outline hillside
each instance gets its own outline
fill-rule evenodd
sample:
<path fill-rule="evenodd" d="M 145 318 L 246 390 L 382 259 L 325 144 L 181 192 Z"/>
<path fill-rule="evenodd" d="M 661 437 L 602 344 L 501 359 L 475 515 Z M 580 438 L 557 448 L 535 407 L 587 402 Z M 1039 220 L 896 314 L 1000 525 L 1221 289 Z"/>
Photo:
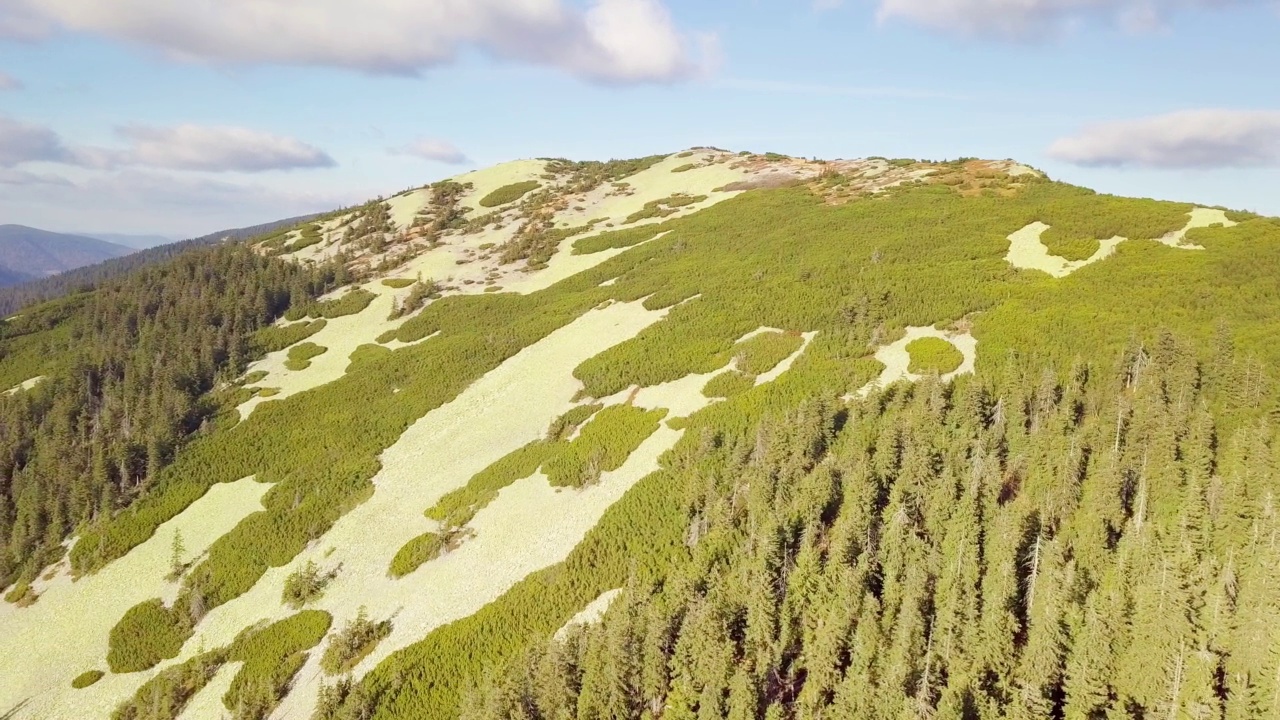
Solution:
<path fill-rule="evenodd" d="M 0 322 L 0 625 L 0 718 L 379 718 L 1100 718 L 1269 717 L 1280 698 L 1280 584 L 1276 584 L 1280 423 L 1280 220 L 1230 210 L 1096 194 L 1012 161 L 806 160 L 698 147 L 677 154 L 603 163 L 545 159 L 506 163 L 146 266 Z"/>
<path fill-rule="evenodd" d="M 51 232 L 19 225 L 0 225 L 0 270 L 11 277 L 0 284 L 15 284 L 26 279 L 42 278 L 76 268 L 123 256 L 133 252 L 132 248 L 92 238 Z"/>

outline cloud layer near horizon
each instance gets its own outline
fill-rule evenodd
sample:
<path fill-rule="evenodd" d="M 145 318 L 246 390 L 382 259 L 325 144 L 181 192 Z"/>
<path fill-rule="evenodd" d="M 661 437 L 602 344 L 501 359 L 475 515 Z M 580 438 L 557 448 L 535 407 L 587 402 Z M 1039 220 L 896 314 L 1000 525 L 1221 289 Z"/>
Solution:
<path fill-rule="evenodd" d="M 1280 167 L 1280 111 L 1205 109 L 1184 111 L 1149 117 L 1096 124 L 1084 128 L 1077 134 L 1056 140 L 1048 149 L 1048 154 L 1055 159 L 1082 166 L 1169 169 L 1190 169 Z"/>
<path fill-rule="evenodd" d="M 1013 40 L 1031 40 L 1059 34 L 1089 20 L 1101 20 L 1134 31 L 1146 31 L 1163 27 L 1170 16 L 1179 11 L 1200 8 L 1210 9 L 1262 3 L 1267 0 L 878 0 L 877 19 L 881 22 L 901 20 L 943 33 Z"/>
<path fill-rule="evenodd" d="M 562 0 L 418 0 L 367 0 L 358 4 L 343 0 L 312 0 L 303 14 L 294 0 L 227 0 L 217 3 L 175 3 L 170 0 L 119 0 L 109 3 L 87 3 L 82 0 L 10 0 L 0 7 L 0 38 L 40 39 L 61 32 L 89 33 L 152 47 L 178 59 L 229 64 L 273 64 L 341 67 L 372 73 L 411 74 L 452 61 L 461 50 L 475 47 L 500 58 L 559 68 L 581 78 L 608 83 L 670 82 L 697 74 L 714 54 L 710 35 L 699 41 L 679 32 L 660 0 L 593 0 L 585 10 Z"/>
<path fill-rule="evenodd" d="M 127 145 L 121 149 L 69 146 L 51 128 L 19 121 L 0 115 L 0 167 L 10 167 L 33 162 L 48 162 L 97 169 L 110 169 L 122 167 L 143 167 L 210 172 L 257 172 L 335 166 L 335 160 L 320 149 L 293 138 L 237 127 L 186 124 L 169 127 L 138 125 L 117 128 L 116 133 Z"/>

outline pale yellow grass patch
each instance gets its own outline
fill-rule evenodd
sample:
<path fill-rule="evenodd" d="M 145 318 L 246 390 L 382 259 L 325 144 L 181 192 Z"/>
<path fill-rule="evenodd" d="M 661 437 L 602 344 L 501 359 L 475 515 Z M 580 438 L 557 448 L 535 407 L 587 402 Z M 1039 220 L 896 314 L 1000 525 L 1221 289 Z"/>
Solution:
<path fill-rule="evenodd" d="M 394 196 L 386 201 L 391 221 L 397 230 L 404 230 L 411 224 L 420 210 L 426 206 L 432 192 L 430 188 L 423 188 Z"/>
<path fill-rule="evenodd" d="M 17 718 L 103 718 L 168 662 L 153 670 L 119 676 L 109 673 L 88 689 L 71 689 L 70 681 L 82 672 L 96 668 L 105 671 L 109 632 L 125 611 L 137 603 L 159 596 L 172 597 L 177 584 L 165 580 L 170 568 L 174 533 L 180 533 L 186 550 L 183 562 L 198 558 L 217 539 L 250 514 L 262 509 L 261 499 L 270 486 L 247 478 L 235 482 L 215 485 L 206 494 L 173 519 L 161 525 L 151 538 L 97 573 L 74 581 L 64 572 L 46 586 L 37 603 L 25 608 L 0 603 L 0 707 L 7 709 L 30 697 L 30 702 Z"/>
<path fill-rule="evenodd" d="M 864 397 L 876 389 L 882 389 L 899 380 L 918 381 L 924 376 L 909 372 L 910 358 L 907 347 L 912 341 L 927 337 L 939 338 L 950 343 L 960 351 L 964 358 L 962 364 L 954 371 L 940 376 L 942 381 L 949 381 L 960 375 L 973 373 L 976 360 L 977 341 L 969 332 L 942 331 L 930 326 L 908 327 L 903 337 L 896 342 L 880 347 L 876 352 L 874 357 L 885 366 L 879 377 L 861 388 L 856 395 Z"/>
<path fill-rule="evenodd" d="M 540 177 L 546 170 L 546 162 L 542 160 L 517 160 L 462 174 L 453 178 L 454 182 L 472 184 L 475 188 L 460 199 L 460 205 L 471 209 L 470 217 L 490 213 L 495 208 L 486 208 L 479 205 L 479 201 L 494 190 L 511 184 L 533 180 L 548 183 Z"/>
<path fill-rule="evenodd" d="M 392 633 L 355 671 L 361 675 L 392 651 L 415 641 L 437 626 L 470 614 L 497 597 L 529 573 L 563 559 L 617 497 L 656 466 L 657 457 L 675 438 L 657 432 L 617 471 L 605 474 L 598 485 L 584 491 L 555 491 L 542 479 L 529 479 L 508 488 L 470 523 L 476 536 L 451 553 L 398 580 L 388 577 L 389 564 L 401 545 L 436 526 L 422 512 L 492 462 L 544 434 L 551 422 L 572 406 L 572 399 L 582 385 L 571 375 L 577 364 L 629 338 L 666 315 L 664 311 L 647 311 L 638 303 L 616 303 L 602 310 L 594 310 L 525 349 L 468 387 L 454 400 L 422 417 L 381 455 L 382 469 L 373 479 L 374 495 L 338 521 L 331 530 L 287 566 L 269 570 L 250 592 L 209 612 L 179 658 L 191 657 L 201 645 L 208 648 L 227 645 L 241 629 L 260 620 L 275 621 L 294 612 L 280 603 L 283 581 L 293 569 L 310 560 L 327 569 L 341 564 L 342 571 L 312 607 L 330 612 L 339 628 L 364 605 L 372 618 L 394 617 Z M 308 718 L 324 675 L 317 672 L 319 653 L 313 653 L 280 714 Z"/>
<path fill-rule="evenodd" d="M 1219 225 L 1223 227 L 1232 227 L 1238 224 L 1228 219 L 1223 210 L 1206 208 L 1195 208 L 1189 212 L 1189 221 L 1182 229 L 1170 233 L 1157 240 L 1160 242 L 1173 248 L 1203 250 L 1202 246 L 1185 243 L 1186 234 L 1192 229 L 1208 227 Z"/>
<path fill-rule="evenodd" d="M 25 380 L 17 385 L 3 392 L 2 395 L 12 395 L 20 391 L 26 391 L 31 389 L 45 380 L 45 376 L 41 375 Z"/>
<path fill-rule="evenodd" d="M 1129 238 L 1118 236 L 1099 241 L 1099 249 L 1085 260 L 1073 261 L 1051 254 L 1040 238 L 1050 226 L 1036 221 L 1008 236 L 1010 247 L 1005 259 L 1016 267 L 1043 271 L 1056 278 L 1065 277 L 1085 266 L 1099 261 L 1112 255 L 1117 247 Z M 1196 208 L 1188 213 L 1190 219 L 1182 229 L 1168 233 L 1155 241 L 1177 249 L 1192 250 L 1204 250 L 1202 246 L 1185 243 L 1186 234 L 1193 229 L 1214 226 L 1232 227 L 1238 223 L 1230 221 L 1222 210 L 1205 208 Z"/>
<path fill-rule="evenodd" d="M 555 639 L 562 640 L 566 637 L 569 631 L 576 626 L 598 623 L 622 589 L 616 588 L 604 592 L 566 622 L 554 635 Z"/>
<path fill-rule="evenodd" d="M 410 292 L 409 288 L 396 289 L 383 285 L 379 279 L 360 286 L 378 296 L 360 313 L 326 320 L 326 327 L 306 340 L 328 349 L 325 353 L 311 359 L 310 365 L 302 370 L 291 370 L 286 367 L 288 348 L 272 353 L 249 365 L 247 372 L 264 371 L 268 374 L 257 386 L 279 387 L 279 392 L 271 397 L 254 397 L 238 406 L 241 417 L 246 419 L 260 403 L 282 399 L 333 381 L 343 376 L 350 363 L 350 355 L 358 346 L 374 343 L 381 333 L 397 327 L 408 318 L 388 319 L 396 298 L 402 298 Z M 343 288 L 327 297 L 339 297 L 349 290 Z"/>
<path fill-rule="evenodd" d="M 178 716 L 178 720 L 217 720 L 231 717 L 223 701 L 223 697 L 229 689 L 235 676 L 244 663 L 236 661 L 225 664 L 217 670 L 213 678 L 196 695 L 191 698 L 182 713 Z"/>

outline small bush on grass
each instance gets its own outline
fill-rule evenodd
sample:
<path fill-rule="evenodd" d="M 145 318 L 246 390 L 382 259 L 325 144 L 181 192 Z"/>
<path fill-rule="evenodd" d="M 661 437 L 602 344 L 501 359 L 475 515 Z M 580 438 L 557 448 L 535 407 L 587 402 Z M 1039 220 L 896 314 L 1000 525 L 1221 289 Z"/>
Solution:
<path fill-rule="evenodd" d="M 906 349 L 910 356 L 909 372 L 916 374 L 935 372 L 942 374 L 953 372 L 960 367 L 964 359 L 963 355 L 951 342 L 935 337 L 925 337 L 913 341 L 907 345 Z"/>

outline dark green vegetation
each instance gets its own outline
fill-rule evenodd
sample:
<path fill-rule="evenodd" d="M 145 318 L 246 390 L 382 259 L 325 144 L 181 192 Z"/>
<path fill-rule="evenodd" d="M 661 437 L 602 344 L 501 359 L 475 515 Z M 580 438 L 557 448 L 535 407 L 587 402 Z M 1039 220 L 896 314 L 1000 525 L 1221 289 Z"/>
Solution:
<path fill-rule="evenodd" d="M 356 616 L 330 638 L 329 644 L 321 658 L 320 666 L 328 674 L 333 675 L 348 672 L 376 647 L 379 642 L 390 634 L 393 624 L 388 620 L 376 622 L 368 618 L 366 611 L 362 606 Z"/>
<path fill-rule="evenodd" d="M 746 374 L 754 376 L 770 371 L 782 361 L 800 349 L 803 344 L 803 337 L 797 333 L 763 332 L 738 343 L 735 355 L 737 369 Z"/>
<path fill-rule="evenodd" d="M 755 384 L 755 376 L 732 370 L 718 374 L 709 380 L 701 391 L 706 397 L 719 398 L 726 398 L 734 396 L 751 389 Z"/>
<path fill-rule="evenodd" d="M 633 578 L 599 625 L 581 629 L 565 643 L 536 643 L 460 707 L 464 719 L 642 717 L 657 706 L 665 718 L 1062 718 L 1270 717 L 1280 662 L 1269 648 L 1280 590 L 1273 580 L 1280 521 L 1270 507 L 1280 468 L 1280 444 L 1267 424 L 1250 422 L 1231 429 L 1214 421 L 1209 395 L 1231 392 L 1231 373 L 1202 365 L 1191 348 L 1165 334 L 1148 344 L 1130 346 L 1109 371 L 1026 372 L 1012 361 L 991 381 L 967 379 L 949 389 L 930 382 L 847 408 L 818 399 L 763 424 L 759 433 L 727 433 L 702 446 L 703 472 L 689 475 L 684 514 L 697 534 L 691 550 L 659 582 Z"/>
<path fill-rule="evenodd" d="M 312 359 L 327 352 L 327 348 L 308 341 L 293 346 L 289 349 L 285 365 L 286 369 L 293 371 L 301 371 L 309 367 Z"/>
<path fill-rule="evenodd" d="M 72 688 L 78 689 L 82 689 L 90 686 L 94 684 L 104 676 L 103 671 L 97 670 L 89 670 L 79 675 L 71 681 Z"/>
<path fill-rule="evenodd" d="M 924 337 L 912 341 L 906 347 L 910 360 L 908 368 L 908 372 L 915 374 L 921 374 L 933 372 L 943 375 L 957 370 L 962 364 L 964 360 L 963 354 L 951 343 L 943 339 L 935 337 Z"/>
<path fill-rule="evenodd" d="M 315 320 L 291 323 L 283 326 L 271 325 L 260 329 L 253 334 L 251 347 L 258 354 L 265 354 L 285 349 L 317 333 L 327 325 L 327 319 L 322 318 Z M 247 383 L 257 382 L 246 378 Z"/>
<path fill-rule="evenodd" d="M 238 376 L 259 351 L 256 333 L 276 319 L 296 299 L 302 303 L 331 287 L 337 276 L 331 268 L 309 270 L 254 254 L 242 245 L 197 250 L 106 283 L 97 289 L 26 309 L 18 318 L 0 322 L 0 388 L 6 389 L 37 375 L 47 378 L 30 391 L 0 398 L 0 587 L 34 579 L 39 569 L 65 552 L 58 543 L 74 532 L 110 524 L 117 513 L 150 492 L 181 446 L 210 432 L 225 400 L 213 388 Z"/>
<path fill-rule="evenodd" d="M 181 664 L 168 668 L 141 686 L 132 699 L 122 704 L 112 715 L 112 720 L 175 720 L 192 697 L 210 681 L 214 674 L 227 662 L 243 662 L 222 701 L 234 720 L 261 720 L 269 715 L 287 691 L 289 684 L 307 659 L 306 651 L 316 646 L 328 631 L 332 620 L 328 613 L 320 611 L 304 611 L 265 627 L 255 627 L 244 630 L 229 647 L 204 652 Z"/>
<path fill-rule="evenodd" d="M 589 254 L 613 248 L 624 248 L 633 246 L 651 239 L 658 234 L 651 226 L 644 226 L 605 233 L 576 240 L 573 244 L 573 254 Z"/>
<path fill-rule="evenodd" d="M 415 280 L 408 278 L 385 278 L 380 282 L 385 286 L 397 289 L 401 289 L 414 284 Z"/>
<path fill-rule="evenodd" d="M 294 321 L 307 317 L 331 319 L 356 314 L 364 310 L 377 296 L 373 293 L 362 288 L 356 288 L 346 292 L 340 297 L 322 301 L 316 301 L 291 306 L 285 316 L 285 320 Z"/>
<path fill-rule="evenodd" d="M 664 218 L 676 213 L 679 208 L 701 202 L 708 198 L 704 195 L 694 196 L 678 193 L 663 199 L 647 202 L 642 210 L 633 213 L 624 220 L 622 224 L 630 224 L 644 219 L 655 218 Z"/>
<path fill-rule="evenodd" d="M 169 613 L 160 600 L 156 599 L 138 604 L 129 610 L 111 632 L 109 650 L 106 660 L 112 672 L 119 673 L 134 672 L 152 667 L 161 660 L 176 657 L 186 639 L 191 623 L 186 617 L 176 617 Z"/>
<path fill-rule="evenodd" d="M 304 565 L 296 569 L 286 578 L 282 592 L 282 602 L 296 610 L 318 599 L 323 593 L 328 584 L 337 576 L 341 568 L 334 568 L 326 572 L 321 570 L 313 561 L 309 561 Z"/>
<path fill-rule="evenodd" d="M 491 208 L 507 204 L 520 199 L 530 192 L 538 189 L 540 185 L 539 181 L 532 180 L 514 183 L 503 186 L 489 193 L 480 199 L 479 203 L 482 207 Z"/>
<path fill-rule="evenodd" d="M 261 406 L 249 419 L 188 444 L 133 510 L 86 529 L 71 556 L 77 571 L 90 571 L 129 551 L 214 484 L 253 475 L 274 485 L 263 505 L 186 573 L 168 619 L 137 631 L 166 633 L 250 588 L 266 568 L 283 565 L 370 492 L 379 454 L 412 423 L 512 355 L 609 299 L 670 309 L 666 319 L 576 368 L 591 397 L 720 369 L 737 354 L 736 339 L 761 326 L 819 333 L 788 373 L 699 412 L 661 466 L 615 504 L 566 561 L 528 577 L 495 602 L 395 653 L 356 684 L 340 681 L 326 691 L 321 718 L 456 718 L 461 709 L 502 717 L 517 699 L 529 718 L 563 708 L 562 717 L 642 717 L 656 705 L 668 717 L 899 717 L 907 712 L 965 718 L 1208 715 L 1228 706 L 1235 718 L 1266 717 L 1275 696 L 1276 661 L 1265 643 L 1241 641 L 1271 632 L 1280 598 L 1270 580 L 1277 452 L 1271 421 L 1278 395 L 1269 374 L 1280 359 L 1280 224 L 1264 218 L 1192 233 L 1201 253 L 1134 239 L 1108 259 L 1060 280 L 1006 265 L 1007 235 L 1037 219 L 1088 237 L 1153 237 L 1186 211 L 1182 206 L 1107 197 L 1048 181 L 1029 181 L 1010 197 L 963 197 L 949 187 L 921 185 L 834 206 L 799 188 L 748 192 L 707 210 L 652 227 L 670 232 L 541 292 L 446 297 L 423 308 L 395 333 L 404 342 L 439 333 L 431 342 L 369 354 L 334 383 Z M 979 341 L 978 375 L 951 386 L 899 387 L 846 408 L 834 399 L 876 376 L 870 348 L 899 337 L 904 327 L 966 319 Z M 603 590 L 626 587 L 601 628 L 584 630 L 552 661 L 546 638 Z M 466 518 L 486 494 L 550 462 L 522 455 L 442 513 Z M 586 418 L 573 417 L 554 430 L 560 443 Z"/>

